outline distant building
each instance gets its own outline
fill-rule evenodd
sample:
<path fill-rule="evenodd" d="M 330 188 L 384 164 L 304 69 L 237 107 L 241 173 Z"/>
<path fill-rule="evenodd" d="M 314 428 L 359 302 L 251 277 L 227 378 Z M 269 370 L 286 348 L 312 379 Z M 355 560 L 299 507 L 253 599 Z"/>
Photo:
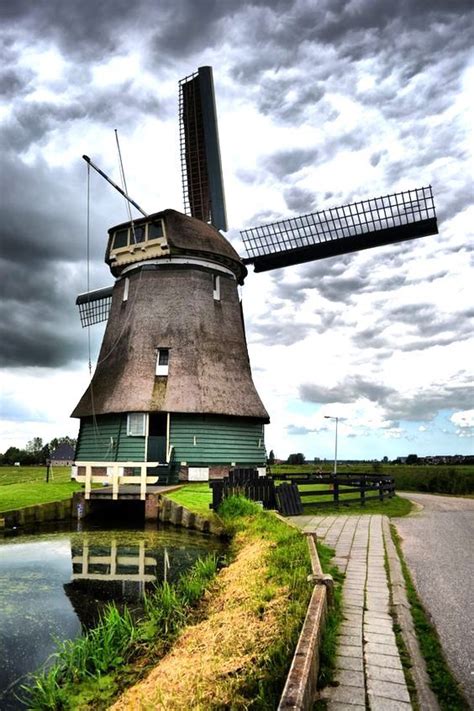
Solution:
<path fill-rule="evenodd" d="M 65 442 L 61 444 L 52 452 L 48 461 L 52 466 L 71 466 L 74 461 L 74 454 L 75 456 L 74 448 L 68 443 Z"/>

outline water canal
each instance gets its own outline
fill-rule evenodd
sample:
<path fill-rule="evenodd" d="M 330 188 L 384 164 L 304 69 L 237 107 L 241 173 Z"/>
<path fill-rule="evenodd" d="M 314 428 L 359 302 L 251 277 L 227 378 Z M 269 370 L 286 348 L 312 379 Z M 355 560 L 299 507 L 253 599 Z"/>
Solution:
<path fill-rule="evenodd" d="M 114 525 L 108 528 L 90 523 L 83 522 L 69 525 L 44 526 L 34 532 L 0 537 L 0 710 L 16 711 L 25 707 L 16 696 L 27 674 L 41 667 L 55 650 L 56 640 L 73 639 L 81 633 L 81 629 L 93 626 L 107 602 L 114 600 L 119 608 L 126 603 L 136 617 L 140 616 L 144 590 L 165 579 L 172 583 L 199 558 L 211 552 L 221 553 L 224 545 L 216 538 L 184 529 L 145 524 L 129 527 Z"/>

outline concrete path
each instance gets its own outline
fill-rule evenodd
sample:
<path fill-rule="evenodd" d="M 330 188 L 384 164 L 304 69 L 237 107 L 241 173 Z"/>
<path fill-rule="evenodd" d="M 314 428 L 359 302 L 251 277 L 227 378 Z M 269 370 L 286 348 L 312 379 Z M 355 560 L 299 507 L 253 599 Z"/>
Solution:
<path fill-rule="evenodd" d="M 292 518 L 293 522 L 306 531 L 314 531 L 320 539 L 337 551 L 333 561 L 346 575 L 343 587 L 343 603 L 344 621 L 340 630 L 336 664 L 336 680 L 340 685 L 324 689 L 324 696 L 328 701 L 328 711 L 355 711 L 369 709 L 373 711 L 407 711 L 412 708 L 393 631 L 393 620 L 389 613 L 390 592 L 384 561 L 384 541 L 381 515 L 342 516 L 300 516 Z"/>
<path fill-rule="evenodd" d="M 401 535 L 403 551 L 422 602 L 434 621 L 449 663 L 454 673 L 462 684 L 471 706 L 474 710 L 474 499 L 411 493 L 398 494 L 424 507 L 420 511 L 407 517 L 392 520 Z"/>

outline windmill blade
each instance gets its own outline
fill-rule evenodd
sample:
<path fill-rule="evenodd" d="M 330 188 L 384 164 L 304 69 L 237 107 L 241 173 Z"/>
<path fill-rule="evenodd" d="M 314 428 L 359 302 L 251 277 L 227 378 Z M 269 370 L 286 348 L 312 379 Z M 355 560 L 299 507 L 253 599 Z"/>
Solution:
<path fill-rule="evenodd" d="M 362 201 L 343 206 L 284 220 L 274 223 L 240 231 L 248 256 L 243 261 L 247 264 L 254 264 L 254 272 L 261 272 L 398 242 L 439 233 L 431 185 L 429 186 Z"/>
<path fill-rule="evenodd" d="M 184 206 L 185 213 L 206 222 L 210 222 L 218 229 L 227 230 L 226 212 L 219 144 L 212 67 L 199 67 L 197 72 L 179 81 L 179 115 L 180 149 Z"/>
<path fill-rule="evenodd" d="M 78 295 L 76 300 L 76 304 L 79 308 L 79 312 L 82 328 L 90 326 L 107 320 L 109 314 L 112 301 L 112 296 L 113 286 L 109 286 Z"/>

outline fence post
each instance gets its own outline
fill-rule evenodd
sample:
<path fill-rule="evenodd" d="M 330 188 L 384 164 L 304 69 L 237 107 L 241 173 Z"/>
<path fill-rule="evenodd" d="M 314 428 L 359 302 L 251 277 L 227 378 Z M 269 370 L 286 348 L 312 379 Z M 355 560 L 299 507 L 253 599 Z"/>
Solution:
<path fill-rule="evenodd" d="M 365 474 L 362 474 L 360 480 L 360 484 L 361 504 L 363 506 L 365 506 L 365 494 L 366 482 L 366 478 Z"/>
<path fill-rule="evenodd" d="M 379 501 L 383 502 L 384 498 L 384 482 L 383 480 L 379 480 L 378 484 L 379 486 Z"/>
<path fill-rule="evenodd" d="M 334 476 L 333 489 L 334 503 L 338 505 L 339 503 L 339 483 L 337 477 L 338 476 Z"/>

